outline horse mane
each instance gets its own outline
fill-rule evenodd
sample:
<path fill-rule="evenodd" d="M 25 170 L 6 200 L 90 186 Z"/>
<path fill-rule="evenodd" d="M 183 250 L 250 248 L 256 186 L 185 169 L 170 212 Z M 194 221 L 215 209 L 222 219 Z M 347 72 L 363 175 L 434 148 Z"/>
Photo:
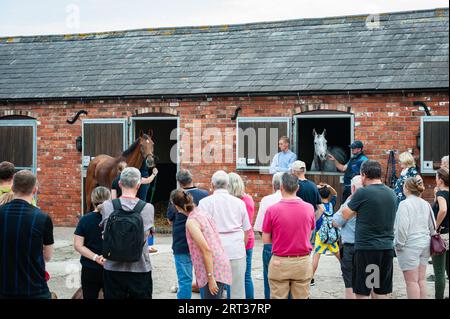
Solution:
<path fill-rule="evenodd" d="M 123 150 L 122 157 L 126 157 L 135 151 L 137 149 L 135 148 L 139 146 L 139 136 L 124 152 Z M 145 140 L 151 139 L 149 138 L 151 137 L 146 134 L 143 134 L 142 137 Z"/>
<path fill-rule="evenodd" d="M 137 148 L 139 144 L 139 139 L 136 140 L 132 143 L 134 144 L 131 144 L 124 152 L 123 150 L 122 156 L 125 157 L 126 157 L 135 151 L 136 147 Z"/>
<path fill-rule="evenodd" d="M 349 156 L 348 155 L 342 147 L 338 146 L 333 146 L 329 147 L 329 152 L 341 163 L 345 164 L 349 160 Z"/>
<path fill-rule="evenodd" d="M 137 147 L 139 146 L 140 138 L 138 138 L 122 153 L 122 157 L 126 157 L 134 152 Z M 149 139 L 151 138 L 147 135 L 145 134 L 141 137 L 145 139 Z"/>

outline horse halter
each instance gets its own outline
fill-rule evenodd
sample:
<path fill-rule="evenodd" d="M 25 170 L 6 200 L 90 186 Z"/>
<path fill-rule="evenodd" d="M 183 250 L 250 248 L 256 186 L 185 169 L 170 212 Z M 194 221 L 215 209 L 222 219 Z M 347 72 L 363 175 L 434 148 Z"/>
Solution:
<path fill-rule="evenodd" d="M 146 155 L 144 152 L 144 147 L 143 143 L 149 143 L 151 142 L 151 138 L 149 137 L 144 139 L 144 142 L 141 142 L 140 149 L 141 155 L 145 161 L 146 164 L 148 168 L 149 168 L 153 167 L 155 163 L 155 159 L 156 159 L 153 151 L 149 154 Z"/>
<path fill-rule="evenodd" d="M 155 165 L 155 157 L 151 155 L 147 155 L 145 158 L 146 164 L 148 168 L 154 167 Z"/>

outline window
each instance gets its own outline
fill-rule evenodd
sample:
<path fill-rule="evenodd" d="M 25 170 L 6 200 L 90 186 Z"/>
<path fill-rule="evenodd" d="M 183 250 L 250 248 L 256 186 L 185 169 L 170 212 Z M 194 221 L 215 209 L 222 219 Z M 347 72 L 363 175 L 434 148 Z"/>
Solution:
<path fill-rule="evenodd" d="M 268 170 L 273 157 L 278 151 L 278 141 L 281 136 L 290 136 L 290 118 L 284 117 L 276 117 L 274 118 L 237 118 L 237 143 L 236 147 L 237 155 L 237 169 L 244 170 Z"/>
<path fill-rule="evenodd" d="M 444 156 L 449 154 L 449 118 L 445 116 L 428 116 L 421 118 L 421 137 L 420 141 L 421 163 L 421 172 L 425 174 L 433 174 L 440 166 L 441 158 Z"/>
<path fill-rule="evenodd" d="M 36 173 L 37 157 L 36 133 L 37 127 L 36 120 L 22 119 L 8 119 L 0 119 L 0 136 L 2 141 L 0 144 L 0 162 L 7 161 L 13 163 L 18 170 L 26 169 Z"/>

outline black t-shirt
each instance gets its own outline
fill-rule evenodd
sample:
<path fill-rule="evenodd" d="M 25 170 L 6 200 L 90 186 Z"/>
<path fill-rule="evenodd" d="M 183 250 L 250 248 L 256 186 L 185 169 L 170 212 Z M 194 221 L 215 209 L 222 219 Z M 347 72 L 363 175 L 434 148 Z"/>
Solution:
<path fill-rule="evenodd" d="M 103 244 L 102 233 L 102 229 L 99 225 L 102 220 L 102 215 L 97 212 L 90 212 L 81 218 L 79 222 L 75 231 L 75 235 L 79 236 L 84 237 L 84 245 L 94 253 L 98 255 L 102 255 Z M 83 267 L 94 269 L 102 269 L 103 267 L 96 262 L 90 259 L 81 256 L 80 261 Z"/>
<path fill-rule="evenodd" d="M 0 295 L 23 297 L 25 298 L 50 293 L 45 279 L 45 264 L 43 254 L 43 246 L 54 245 L 53 226 L 51 218 L 46 214 L 42 213 L 38 208 L 21 199 L 16 199 L 0 207 L 0 249 L 1 253 L 0 262 Z"/>
<path fill-rule="evenodd" d="M 394 224 L 397 207 L 397 199 L 394 191 L 383 184 L 373 184 L 358 189 L 349 202 L 348 207 L 352 210 L 357 212 L 355 235 L 355 250 L 384 250 L 393 249 L 394 231 Z"/>
<path fill-rule="evenodd" d="M 187 241 L 186 236 L 186 226 L 187 216 L 181 213 L 178 213 L 173 205 L 169 205 L 167 213 L 167 217 L 172 223 L 172 231 L 173 241 L 172 248 L 174 254 L 189 254 L 189 250 Z M 208 196 L 208 191 L 204 190 L 194 187 L 192 188 L 186 188 L 185 190 L 192 195 L 195 205 L 198 205 L 199 201 L 204 198 Z"/>
<path fill-rule="evenodd" d="M 449 191 L 438 191 L 436 194 L 436 198 L 438 197 L 442 197 L 446 200 L 447 206 L 447 213 L 442 223 L 441 224 L 441 233 L 448 233 L 449 231 L 449 216 L 448 212 L 449 202 Z M 439 211 L 439 205 L 437 199 L 436 201 L 433 205 L 433 211 L 436 219 Z"/>
<path fill-rule="evenodd" d="M 308 180 L 300 180 L 298 181 L 299 187 L 299 189 L 296 195 L 302 199 L 302 200 L 311 204 L 314 208 L 315 210 L 317 205 L 322 204 L 322 201 L 316 184 Z"/>
<path fill-rule="evenodd" d="M 119 188 L 120 175 L 120 173 L 113 181 L 112 186 L 112 190 L 116 190 L 117 196 L 117 198 L 121 197 L 122 193 L 122 191 L 120 187 Z"/>

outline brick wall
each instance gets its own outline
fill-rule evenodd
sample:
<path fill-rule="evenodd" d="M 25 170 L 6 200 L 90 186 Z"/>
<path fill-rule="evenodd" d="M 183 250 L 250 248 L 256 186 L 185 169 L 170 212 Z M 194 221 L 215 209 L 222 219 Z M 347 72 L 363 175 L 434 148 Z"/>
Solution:
<path fill-rule="evenodd" d="M 369 158 L 381 161 L 384 171 L 387 161 L 386 151 L 393 148 L 402 152 L 412 148 L 417 159 L 419 152 L 416 146 L 416 137 L 420 129 L 420 117 L 425 114 L 412 105 L 412 101 L 425 101 L 430 107 L 433 115 L 449 115 L 449 100 L 447 92 L 437 93 L 373 94 L 286 97 L 228 97 L 170 100 L 155 100 L 68 102 L 36 102 L 0 104 L 0 117 L 7 115 L 24 115 L 36 118 L 38 122 L 37 136 L 38 158 L 38 178 L 40 183 L 39 204 L 43 210 L 51 214 L 55 225 L 74 226 L 81 211 L 81 154 L 75 149 L 75 138 L 81 135 L 81 120 L 72 125 L 66 123 L 78 110 L 83 109 L 89 112 L 88 118 L 123 118 L 138 114 L 155 113 L 180 115 L 180 128 L 192 134 L 195 127 L 210 128 L 221 128 L 223 137 L 228 133 L 228 140 L 234 141 L 231 131 L 224 133 L 236 127 L 236 122 L 230 119 L 237 107 L 241 107 L 240 117 L 259 116 L 291 116 L 302 112 L 323 109 L 347 111 L 349 107 L 351 112 L 355 114 L 355 138 L 364 141 Z M 198 185 L 208 189 L 210 177 L 214 171 L 221 169 L 235 171 L 235 148 L 233 143 L 226 146 L 226 150 L 216 150 L 209 152 L 211 156 L 222 155 L 224 161 L 217 164 L 194 163 L 182 161 L 181 166 L 192 170 Z M 247 192 L 251 194 L 257 203 L 264 196 L 271 192 L 271 176 L 252 172 L 241 172 L 247 184 Z M 198 143 L 182 140 L 181 152 L 185 155 L 189 148 L 192 156 L 203 151 L 208 140 Z M 434 183 L 434 177 L 425 177 L 427 190 L 424 196 L 430 200 Z M 234 157 L 226 163 L 225 153 Z"/>

